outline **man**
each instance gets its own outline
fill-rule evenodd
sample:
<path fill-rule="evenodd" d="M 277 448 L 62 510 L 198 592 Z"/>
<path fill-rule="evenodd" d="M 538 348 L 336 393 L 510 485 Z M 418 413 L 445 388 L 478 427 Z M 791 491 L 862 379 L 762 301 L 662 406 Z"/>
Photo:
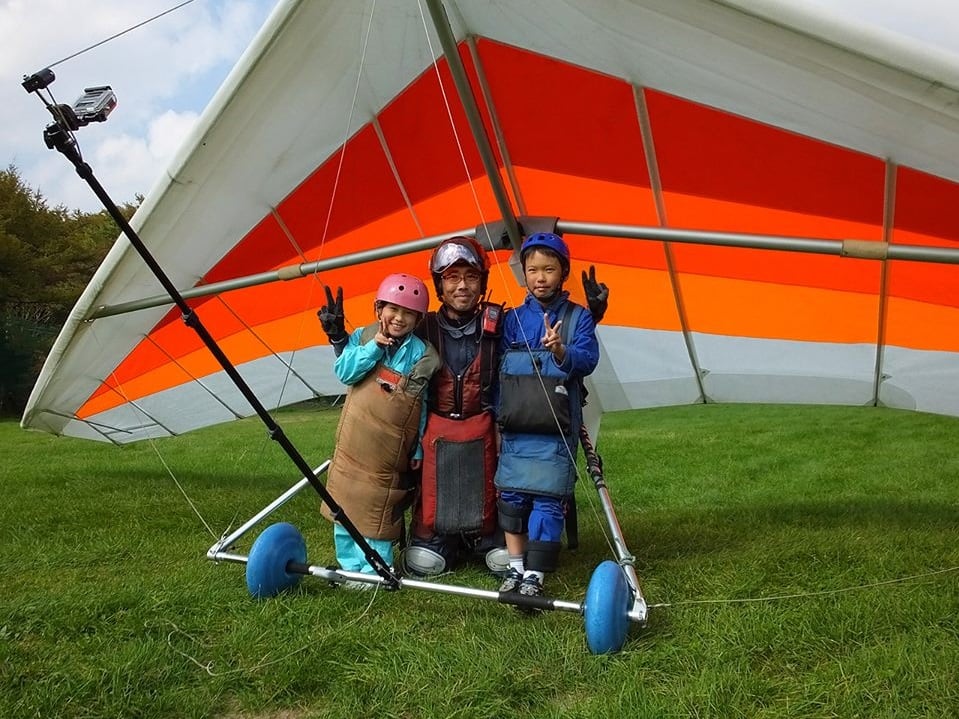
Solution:
<path fill-rule="evenodd" d="M 404 570 L 423 576 L 435 575 L 454 567 L 459 558 L 484 558 L 490 571 L 503 575 L 509 568 L 504 542 L 497 526 L 495 476 L 497 453 L 497 432 L 494 405 L 499 366 L 502 306 L 484 301 L 489 273 L 488 254 L 478 242 L 468 237 L 453 237 L 442 242 L 431 254 L 429 269 L 441 307 L 437 312 L 429 312 L 415 333 L 435 346 L 443 363 L 433 378 L 429 390 L 429 414 L 423 442 L 424 451 L 420 492 L 413 510 L 410 545 L 403 554 Z M 341 289 L 335 298 L 327 287 L 327 304 L 317 313 L 335 353 L 339 354 L 347 339 Z M 588 275 L 583 271 L 583 283 L 591 312 L 598 323 L 607 308 L 608 288 L 596 281 L 593 267 Z"/>

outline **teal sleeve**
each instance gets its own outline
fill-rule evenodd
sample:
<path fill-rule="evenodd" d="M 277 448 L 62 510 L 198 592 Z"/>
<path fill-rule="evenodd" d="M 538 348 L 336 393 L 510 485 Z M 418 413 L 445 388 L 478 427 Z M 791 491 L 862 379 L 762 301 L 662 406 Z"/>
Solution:
<path fill-rule="evenodd" d="M 364 344 L 359 343 L 364 328 L 358 328 L 350 336 L 342 352 L 336 359 L 334 363 L 334 371 L 338 379 L 344 384 L 350 386 L 355 384 L 368 374 L 383 356 L 385 350 L 372 340 Z"/>

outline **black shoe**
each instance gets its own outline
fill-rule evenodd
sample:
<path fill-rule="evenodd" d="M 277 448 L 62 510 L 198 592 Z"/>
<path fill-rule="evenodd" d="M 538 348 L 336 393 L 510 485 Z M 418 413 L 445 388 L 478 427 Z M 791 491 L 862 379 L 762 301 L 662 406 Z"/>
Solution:
<path fill-rule="evenodd" d="M 518 593 L 523 596 L 532 597 L 538 597 L 543 595 L 544 591 L 541 581 L 534 575 L 528 575 L 523 578 L 518 587 Z"/>
<path fill-rule="evenodd" d="M 521 586 L 524 581 L 522 573 L 513 568 L 510 568 L 499 588 L 499 593 L 508 593 L 516 591 Z"/>

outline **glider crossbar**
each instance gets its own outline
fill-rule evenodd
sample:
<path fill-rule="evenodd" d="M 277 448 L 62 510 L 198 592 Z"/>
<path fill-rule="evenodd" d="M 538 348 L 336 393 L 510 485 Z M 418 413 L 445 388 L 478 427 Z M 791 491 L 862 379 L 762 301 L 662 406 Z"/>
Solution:
<path fill-rule="evenodd" d="M 183 298 L 188 299 L 217 295 L 224 292 L 310 276 L 325 271 L 432 249 L 442 241 L 458 235 L 473 235 L 473 228 L 390 245 L 382 248 L 347 254 L 334 258 L 282 267 L 273 271 L 253 274 L 185 289 L 178 291 Z M 170 304 L 170 296 L 158 295 L 113 305 L 101 305 L 89 313 L 84 319 L 92 320 Z"/>
<path fill-rule="evenodd" d="M 959 249 L 932 246 L 896 245 L 884 242 L 851 239 L 835 240 L 740 233 L 711 232 L 680 229 L 558 220 L 554 226 L 558 232 L 579 235 L 705 245 L 800 252 L 877 260 L 887 259 L 959 265 Z M 325 270 L 347 267 L 364 262 L 394 257 L 431 249 L 444 240 L 456 236 L 476 237 L 476 227 L 394 244 L 378 249 L 348 254 L 325 260 L 288 266 L 274 271 L 249 275 L 178 291 L 186 299 L 216 295 L 223 292 L 309 276 Z M 112 305 L 101 305 L 85 316 L 87 321 L 170 304 L 169 295 L 159 295 Z M 525 218 L 519 217 L 520 224 L 524 224 Z"/>
<path fill-rule="evenodd" d="M 461 585 L 445 584 L 406 577 L 399 577 L 398 587 L 424 590 L 444 594 L 482 599 L 529 609 L 583 613 L 582 603 L 544 596 L 534 597 L 523 596 L 516 592 L 501 592 L 493 590 L 485 590 Z M 286 572 L 314 576 L 336 584 L 352 581 L 379 586 L 386 586 L 383 578 L 365 573 L 322 567 L 294 562 L 289 562 L 286 567 Z"/>
<path fill-rule="evenodd" d="M 959 264 L 959 250 L 950 248 L 927 246 L 897 245 L 878 241 L 866 241 L 853 239 L 835 240 L 740 233 L 713 232 L 655 227 L 568 221 L 558 221 L 556 227 L 559 232 L 581 235 L 662 241 L 667 242 L 788 251 L 822 254 L 868 259 L 890 259 L 949 264 Z"/>

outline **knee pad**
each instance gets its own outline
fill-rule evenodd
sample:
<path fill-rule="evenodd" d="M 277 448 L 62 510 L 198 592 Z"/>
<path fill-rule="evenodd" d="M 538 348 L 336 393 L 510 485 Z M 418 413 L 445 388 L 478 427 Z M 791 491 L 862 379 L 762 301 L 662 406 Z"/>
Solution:
<path fill-rule="evenodd" d="M 401 565 L 405 573 L 426 577 L 438 575 L 444 572 L 447 567 L 447 562 L 443 555 L 427 547 L 413 545 L 408 547 L 402 552 Z"/>
<path fill-rule="evenodd" d="M 509 503 L 499 499 L 497 502 L 497 507 L 499 526 L 506 532 L 513 534 L 524 534 L 527 530 L 527 526 L 530 508 Z"/>
<path fill-rule="evenodd" d="M 527 545 L 525 565 L 526 569 L 535 571 L 550 572 L 556 571 L 561 546 L 561 542 L 551 542 L 530 540 Z"/>
<path fill-rule="evenodd" d="M 485 556 L 485 562 L 488 569 L 495 575 L 505 577 L 510 567 L 508 550 L 504 547 L 496 547 L 488 551 Z"/>
<path fill-rule="evenodd" d="M 413 537 L 408 548 L 404 552 L 403 562 L 402 566 L 405 571 L 422 576 L 433 576 L 452 569 L 455 564 L 457 545 L 454 538 L 447 535 L 433 535 L 427 538 Z"/>

